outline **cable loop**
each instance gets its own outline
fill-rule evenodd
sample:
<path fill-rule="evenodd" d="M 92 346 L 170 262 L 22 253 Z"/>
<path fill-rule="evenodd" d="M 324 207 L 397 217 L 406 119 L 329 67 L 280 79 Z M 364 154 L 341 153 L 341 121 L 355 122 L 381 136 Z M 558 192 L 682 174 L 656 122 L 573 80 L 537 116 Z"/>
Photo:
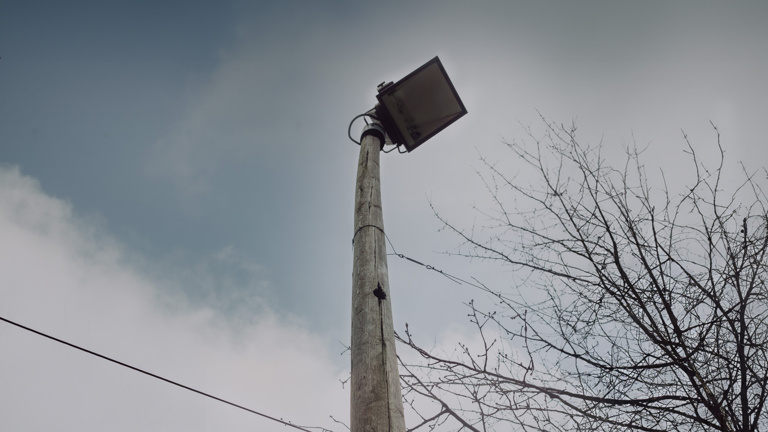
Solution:
<path fill-rule="evenodd" d="M 348 138 L 353 142 L 361 146 L 361 141 L 356 140 L 352 137 L 351 132 L 352 126 L 357 119 L 362 117 L 368 126 L 368 121 L 366 117 L 379 121 L 378 117 L 374 114 L 371 113 L 375 110 L 371 110 L 371 111 L 355 116 L 351 121 L 348 128 Z M 389 150 L 385 150 L 383 149 L 386 144 L 386 134 L 385 138 L 381 140 L 381 151 L 384 153 L 389 153 L 397 149 L 399 154 L 408 153 L 400 150 L 400 144 L 391 143 L 395 146 Z"/>
<path fill-rule="evenodd" d="M 369 117 L 378 121 L 378 119 L 375 115 L 368 113 L 366 113 L 360 114 L 354 117 L 351 121 L 348 128 L 348 136 L 351 141 L 361 146 L 361 142 L 354 139 L 351 134 L 351 129 L 353 124 L 356 119 L 363 117 Z"/>
<path fill-rule="evenodd" d="M 354 246 L 354 242 L 357 235 L 361 229 L 368 227 L 372 227 L 376 228 L 380 231 L 386 236 L 386 234 L 382 228 L 376 225 L 368 224 L 367 225 L 363 225 L 358 228 L 353 235 L 352 243 Z"/>

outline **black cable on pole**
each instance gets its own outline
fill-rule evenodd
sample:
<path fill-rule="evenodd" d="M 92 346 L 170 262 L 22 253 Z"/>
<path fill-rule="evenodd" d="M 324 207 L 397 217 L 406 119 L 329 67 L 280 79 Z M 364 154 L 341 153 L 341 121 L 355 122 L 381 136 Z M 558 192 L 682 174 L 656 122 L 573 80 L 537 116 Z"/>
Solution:
<path fill-rule="evenodd" d="M 309 430 L 295 425 L 291 423 L 262 413 L 245 407 L 215 396 L 152 373 L 111 358 L 106 356 L 57 338 L 2 317 L 0 317 L 0 320 L 12 325 L 65 345 L 135 371 L 198 394 L 232 406 L 296 429 L 306 432 L 313 432 Z"/>
<path fill-rule="evenodd" d="M 351 129 L 353 124 L 356 119 L 363 117 L 363 118 L 368 117 L 370 117 L 376 120 L 378 120 L 378 118 L 374 115 L 369 112 L 370 113 L 366 113 L 360 114 L 354 117 L 351 121 L 348 128 L 348 136 L 350 140 L 359 145 L 361 145 L 361 142 L 354 139 L 351 134 Z"/>
<path fill-rule="evenodd" d="M 357 119 L 362 117 L 368 125 L 368 118 L 371 118 L 375 120 L 379 120 L 378 119 L 375 114 L 372 114 L 373 111 L 369 111 L 369 112 L 357 115 L 351 121 L 348 128 L 348 136 L 351 141 L 361 146 L 361 142 L 354 139 L 351 134 L 351 130 L 352 126 Z M 386 138 L 382 143 L 382 153 L 389 153 L 397 149 L 399 153 L 407 153 L 407 151 L 405 152 L 400 149 L 400 144 L 392 144 L 394 147 L 387 151 L 383 150 L 384 145 L 386 145 Z"/>
<path fill-rule="evenodd" d="M 387 151 L 382 150 L 383 153 L 389 153 L 393 151 L 397 148 L 398 149 L 400 148 L 400 144 L 394 146 L 394 147 Z M 398 153 L 402 153 L 400 154 L 404 153 L 398 150 L 400 152 Z"/>

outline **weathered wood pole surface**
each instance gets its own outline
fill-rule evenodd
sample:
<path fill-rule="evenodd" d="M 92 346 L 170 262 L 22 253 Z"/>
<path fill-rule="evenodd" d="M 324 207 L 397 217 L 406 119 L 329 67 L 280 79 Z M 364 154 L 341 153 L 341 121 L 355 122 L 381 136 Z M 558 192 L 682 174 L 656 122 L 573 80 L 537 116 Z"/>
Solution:
<path fill-rule="evenodd" d="M 355 202 L 352 314 L 351 345 L 351 432 L 405 432 L 405 424 L 395 345 L 388 275 L 380 186 L 380 170 L 379 165 L 381 144 L 377 136 L 367 135 L 362 138 L 357 174 Z"/>

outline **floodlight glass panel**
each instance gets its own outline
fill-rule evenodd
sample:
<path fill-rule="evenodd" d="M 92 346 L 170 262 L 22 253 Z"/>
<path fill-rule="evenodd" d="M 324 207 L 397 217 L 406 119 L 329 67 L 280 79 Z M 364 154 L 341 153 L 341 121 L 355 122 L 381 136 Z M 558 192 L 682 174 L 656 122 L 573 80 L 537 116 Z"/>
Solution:
<path fill-rule="evenodd" d="M 395 130 L 387 132 L 395 143 L 404 144 L 407 151 L 411 151 L 462 116 L 467 112 L 438 58 L 436 57 L 398 82 L 383 89 L 377 97 L 387 112 L 388 121 L 384 121 L 386 128 Z"/>

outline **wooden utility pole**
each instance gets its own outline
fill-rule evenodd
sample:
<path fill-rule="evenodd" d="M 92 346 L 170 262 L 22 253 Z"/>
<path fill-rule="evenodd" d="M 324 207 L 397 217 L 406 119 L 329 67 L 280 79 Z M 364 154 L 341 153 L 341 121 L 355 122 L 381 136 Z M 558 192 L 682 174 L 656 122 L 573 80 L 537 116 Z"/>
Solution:
<path fill-rule="evenodd" d="M 405 425 L 393 327 L 381 199 L 379 159 L 384 138 L 383 129 L 376 124 L 368 127 L 362 134 L 356 184 L 354 230 L 353 243 L 354 247 L 351 346 L 351 432 L 405 432 Z"/>

